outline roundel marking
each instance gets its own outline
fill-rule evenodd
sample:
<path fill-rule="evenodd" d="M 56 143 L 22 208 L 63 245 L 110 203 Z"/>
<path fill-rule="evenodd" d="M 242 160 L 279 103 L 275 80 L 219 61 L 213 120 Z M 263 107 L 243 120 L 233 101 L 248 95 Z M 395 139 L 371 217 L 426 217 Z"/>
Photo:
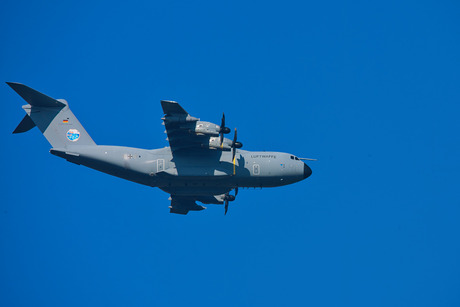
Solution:
<path fill-rule="evenodd" d="M 75 142 L 80 138 L 80 132 L 76 129 L 69 129 L 66 134 L 67 137 L 70 141 Z"/>

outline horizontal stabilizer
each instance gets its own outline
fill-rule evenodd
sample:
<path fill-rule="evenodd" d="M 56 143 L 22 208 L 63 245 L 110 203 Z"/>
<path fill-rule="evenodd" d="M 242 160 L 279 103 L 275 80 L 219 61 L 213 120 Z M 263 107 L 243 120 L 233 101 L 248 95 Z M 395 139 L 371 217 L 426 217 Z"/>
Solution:
<path fill-rule="evenodd" d="M 65 104 L 57 100 L 39 92 L 25 85 L 20 83 L 10 82 L 5 82 L 28 103 L 33 106 L 38 107 L 59 107 L 61 108 L 65 106 Z"/>
<path fill-rule="evenodd" d="M 34 122 L 32 120 L 29 115 L 26 114 L 22 121 L 20 123 L 13 132 L 13 134 L 26 132 L 35 127 L 36 126 Z"/>
<path fill-rule="evenodd" d="M 53 148 L 67 148 L 67 146 L 85 145 L 96 145 L 70 109 L 67 102 L 63 99 L 54 99 L 31 88 L 23 84 L 19 83 L 7 82 L 8 85 L 26 101 L 29 105 L 24 105 L 23 108 L 27 115 L 22 120 L 13 133 L 21 133 L 29 130 L 36 126 L 41 131 Z"/>

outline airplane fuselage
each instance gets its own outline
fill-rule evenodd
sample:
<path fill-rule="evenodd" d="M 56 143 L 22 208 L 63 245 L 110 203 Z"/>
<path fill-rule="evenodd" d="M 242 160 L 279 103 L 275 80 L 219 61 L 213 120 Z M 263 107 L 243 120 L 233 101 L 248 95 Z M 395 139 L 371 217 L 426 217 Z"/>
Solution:
<path fill-rule="evenodd" d="M 241 150 L 243 144 L 237 139 L 237 128 L 234 129 L 233 140 L 223 136 L 230 133 L 231 129 L 225 126 L 225 115 L 222 114 L 221 124 L 217 125 L 192 116 L 175 101 L 162 100 L 161 104 L 164 114 L 162 118 L 170 147 L 151 150 L 117 146 L 105 146 L 97 145 L 72 112 L 66 100 L 52 98 L 21 83 L 10 82 L 6 83 L 29 104 L 22 106 L 26 114 L 13 133 L 23 133 L 37 127 L 52 146 L 51 153 L 73 163 L 86 166 L 111 175 L 152 187 L 157 187 L 170 194 L 170 213 L 185 214 L 191 211 L 200 211 L 206 208 L 197 204 L 196 200 L 205 204 L 224 204 L 224 214 L 227 213 L 229 202 L 235 200 L 239 188 L 258 188 L 283 186 L 303 180 L 311 175 L 311 169 L 297 157 L 288 153 L 251 151 Z M 233 189 L 235 194 L 229 194 Z"/>
<path fill-rule="evenodd" d="M 169 147 L 151 150 L 117 146 L 70 146 L 64 149 L 54 148 L 50 150 L 51 154 L 64 158 L 70 162 L 86 166 L 102 172 L 145 185 L 159 188 L 171 194 L 180 195 L 224 194 L 237 187 L 243 188 L 258 187 L 276 187 L 294 183 L 302 180 L 310 176 L 311 170 L 308 166 L 293 155 L 286 153 L 237 150 L 233 164 L 231 151 L 207 150 L 200 150 L 172 153 Z"/>

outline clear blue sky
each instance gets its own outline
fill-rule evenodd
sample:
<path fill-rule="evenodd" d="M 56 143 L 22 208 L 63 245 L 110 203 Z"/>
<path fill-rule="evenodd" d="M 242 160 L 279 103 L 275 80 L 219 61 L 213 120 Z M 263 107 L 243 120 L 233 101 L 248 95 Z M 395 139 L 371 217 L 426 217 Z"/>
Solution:
<path fill-rule="evenodd" d="M 460 141 L 460 91 L 460 5 L 455 1 L 356 1 L 345 4 L 341 1 L 122 1 L 5 1 L 0 3 L 0 80 L 24 83 L 55 98 L 64 98 L 97 144 L 153 148 L 167 146 L 161 123 L 161 98 L 179 101 L 192 115 L 218 123 L 224 110 L 230 127 L 237 127 L 244 149 L 283 151 L 319 160 L 310 164 L 314 175 L 300 183 L 276 189 L 242 190 L 225 217 L 222 206 L 209 205 L 207 210 L 183 216 L 169 214 L 167 193 L 77 166 L 49 154 L 50 146 L 37 129 L 16 136 L 11 133 L 24 115 L 21 98 L 5 84 L 0 84 L 1 115 L 0 126 L 1 157 L 0 246 L 0 306 L 460 306 Z"/>

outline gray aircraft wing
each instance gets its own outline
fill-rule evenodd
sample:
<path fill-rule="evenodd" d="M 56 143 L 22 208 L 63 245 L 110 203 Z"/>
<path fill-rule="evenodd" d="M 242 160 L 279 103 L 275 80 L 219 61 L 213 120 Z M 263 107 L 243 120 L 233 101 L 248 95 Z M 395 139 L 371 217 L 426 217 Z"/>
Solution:
<path fill-rule="evenodd" d="M 183 149 L 210 149 L 231 150 L 232 141 L 226 138 L 220 139 L 221 127 L 213 123 L 200 121 L 200 119 L 192 116 L 180 106 L 177 102 L 162 100 L 161 104 L 165 115 L 162 119 L 164 123 L 170 146 L 173 152 Z"/>
<path fill-rule="evenodd" d="M 170 213 L 182 214 L 185 215 L 190 211 L 200 211 L 206 209 L 206 207 L 196 204 L 196 200 L 194 197 L 190 196 L 181 196 L 171 195 L 170 199 L 171 201 L 170 209 Z"/>

